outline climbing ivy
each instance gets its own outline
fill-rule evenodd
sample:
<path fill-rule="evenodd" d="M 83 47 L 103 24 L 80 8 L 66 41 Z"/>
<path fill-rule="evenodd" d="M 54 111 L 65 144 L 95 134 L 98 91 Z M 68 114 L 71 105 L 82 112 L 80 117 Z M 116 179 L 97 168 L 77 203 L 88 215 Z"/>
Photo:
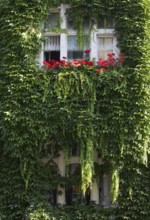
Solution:
<path fill-rule="evenodd" d="M 34 211 L 28 207 L 38 203 L 37 207 L 44 202 L 43 191 L 45 185 L 53 185 L 51 168 L 40 163 L 45 144 L 50 141 L 57 151 L 64 149 L 66 153 L 66 164 L 70 154 L 70 147 L 76 138 L 80 148 L 80 155 L 82 175 L 82 188 L 83 192 L 90 186 L 94 170 L 93 150 L 97 150 L 103 159 L 104 163 L 109 160 L 111 168 L 112 182 L 112 198 L 118 201 L 118 207 L 115 211 L 115 219 L 149 219 L 150 214 L 149 209 L 150 199 L 149 181 L 150 177 L 148 155 L 150 151 L 149 146 L 149 83 L 150 53 L 150 7 L 149 0 L 95 0 L 91 1 L 85 0 L 62 1 L 36 0 L 28 2 L 23 0 L 0 0 L 0 49 L 0 93 L 1 97 L 0 102 L 0 163 L 1 167 L 0 176 L 0 219 L 24 219 L 25 209 L 31 211 L 28 216 L 34 215 Z M 125 55 L 125 61 L 124 68 L 112 70 L 105 73 L 97 73 L 91 67 L 77 68 L 65 68 L 53 70 L 41 70 L 36 63 L 36 58 L 42 40 L 40 27 L 50 7 L 57 6 L 61 3 L 69 3 L 71 7 L 69 13 L 70 18 L 73 18 L 74 26 L 77 30 L 79 43 L 83 44 L 84 24 L 90 10 L 89 31 L 100 17 L 114 16 L 115 29 L 120 49 Z M 80 220 L 84 214 L 79 212 Z"/>

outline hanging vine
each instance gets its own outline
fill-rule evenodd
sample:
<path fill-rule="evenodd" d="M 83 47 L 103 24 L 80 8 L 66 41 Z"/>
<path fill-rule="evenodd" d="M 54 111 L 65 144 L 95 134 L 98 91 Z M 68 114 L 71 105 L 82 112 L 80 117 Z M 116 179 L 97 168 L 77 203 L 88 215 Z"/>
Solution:
<path fill-rule="evenodd" d="M 149 204 L 150 193 L 149 186 L 149 137 L 150 106 L 149 97 L 150 36 L 150 7 L 149 0 L 115 0 L 71 1 L 30 1 L 10 0 L 0 1 L 0 36 L 0 74 L 1 78 L 0 85 L 1 98 L 0 103 L 0 131 L 1 137 L 0 162 L 1 166 L 0 177 L 0 219 L 24 219 L 25 210 L 35 202 L 43 201 L 42 189 L 44 185 L 52 181 L 52 177 L 47 179 L 50 169 L 41 164 L 43 146 L 48 140 L 52 140 L 54 146 L 58 151 L 66 148 L 66 157 L 69 157 L 71 144 L 77 139 L 80 147 L 80 154 L 82 181 L 82 192 L 91 185 L 94 168 L 94 159 L 93 154 L 95 150 L 110 162 L 112 169 L 112 196 L 115 202 L 118 196 L 118 207 L 115 213 L 115 219 L 148 219 L 150 215 Z M 90 10 L 89 31 L 98 18 L 113 15 L 115 22 L 115 29 L 120 49 L 125 55 L 124 67 L 101 72 L 93 67 L 86 65 L 78 68 L 74 67 L 58 68 L 50 70 L 39 70 L 35 60 L 41 40 L 41 36 L 39 27 L 44 19 L 49 7 L 57 6 L 61 3 L 70 3 L 71 8 L 69 14 L 78 33 L 78 39 L 83 45 L 84 25 Z"/>

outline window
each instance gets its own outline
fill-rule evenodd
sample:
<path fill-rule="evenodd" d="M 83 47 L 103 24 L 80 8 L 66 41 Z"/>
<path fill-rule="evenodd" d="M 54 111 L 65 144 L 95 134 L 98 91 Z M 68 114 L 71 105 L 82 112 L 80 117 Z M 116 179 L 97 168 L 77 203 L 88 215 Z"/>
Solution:
<path fill-rule="evenodd" d="M 71 156 L 76 157 L 74 156 L 79 156 L 79 151 L 78 142 L 76 141 L 75 140 L 72 146 L 72 149 Z"/>
<path fill-rule="evenodd" d="M 104 37 L 106 36 L 103 37 L 99 36 L 98 39 L 98 58 L 107 59 L 107 54 L 112 53 L 113 53 L 113 50 L 114 40 L 113 36 L 108 36 Z"/>
<path fill-rule="evenodd" d="M 49 189 L 45 191 L 45 194 L 47 199 L 50 204 L 55 205 L 57 204 L 57 189 Z"/>
<path fill-rule="evenodd" d="M 91 36 L 92 37 L 88 36 L 84 46 L 80 47 L 77 42 L 77 32 L 73 26 L 72 18 L 69 18 L 69 13 L 66 11 L 69 10 L 68 6 L 63 4 L 57 9 L 53 9 L 49 16 L 45 25 L 45 43 L 43 44 L 43 48 L 39 57 L 42 66 L 44 60 L 48 61 L 51 59 L 55 59 L 59 60 L 65 57 L 69 60 L 74 59 L 80 59 L 85 57 L 84 51 L 90 49 L 91 49 L 91 53 L 89 55 L 91 60 L 93 59 L 97 60 L 100 58 L 107 59 L 107 53 L 113 53 L 117 54 L 118 52 L 117 46 L 116 39 L 114 35 L 114 23 L 112 18 L 108 17 L 104 19 L 103 17 L 98 19 L 97 23 L 94 27 L 92 31 Z M 66 30 L 59 33 L 54 32 L 54 27 L 58 25 L 59 18 L 61 18 L 60 26 L 61 30 Z M 84 25 L 85 35 L 86 37 L 89 33 L 89 23 L 88 18 Z"/>
<path fill-rule="evenodd" d="M 76 202 L 79 203 L 84 199 L 87 204 L 91 203 L 90 202 L 90 189 L 87 189 L 86 193 L 85 194 L 85 198 L 83 198 L 80 192 L 81 182 L 81 171 L 80 164 L 76 163 L 72 164 L 71 163 L 69 167 L 70 173 L 70 182 L 66 188 L 65 196 L 66 198 L 66 203 L 67 205 L 71 205 L 71 204 Z"/>
<path fill-rule="evenodd" d="M 60 36 L 48 36 L 47 38 L 46 36 L 44 47 L 44 60 L 48 61 L 52 59 L 59 60 L 60 58 Z"/>
<path fill-rule="evenodd" d="M 114 22 L 112 18 L 111 17 L 103 18 L 103 17 L 99 19 L 98 22 L 97 27 L 98 25 L 98 29 L 113 29 L 114 27 Z"/>
<path fill-rule="evenodd" d="M 100 201 L 99 201 L 101 205 L 105 206 L 109 206 L 111 202 L 110 199 L 110 180 L 109 175 L 102 175 L 104 176 L 100 179 L 99 188 L 99 197 Z"/>
<path fill-rule="evenodd" d="M 89 49 L 89 45 L 88 40 L 86 43 L 84 47 L 83 48 L 78 45 L 77 43 L 77 39 L 76 35 L 72 35 L 68 36 L 67 40 L 68 50 L 67 54 L 68 60 L 73 59 L 80 59 L 84 57 L 84 50 Z"/>
<path fill-rule="evenodd" d="M 59 12 L 52 12 L 48 17 L 47 21 L 45 23 L 44 28 L 47 29 L 51 29 L 58 25 L 59 19 Z"/>
<path fill-rule="evenodd" d="M 66 14 L 67 22 L 67 30 L 71 31 L 75 31 L 73 24 L 73 22 L 72 17 L 71 19 L 68 15 L 68 9 Z M 85 23 L 84 21 L 84 30 L 88 32 L 89 28 L 90 24 L 89 26 L 90 22 L 88 18 L 87 19 Z"/>
<path fill-rule="evenodd" d="M 81 178 L 80 175 L 80 165 L 78 164 L 70 164 L 69 169 L 69 179 L 70 181 L 66 187 L 66 194 L 65 192 L 66 200 L 66 204 L 70 205 L 74 202 L 78 201 L 79 195 L 79 183 L 80 183 L 79 179 Z"/>

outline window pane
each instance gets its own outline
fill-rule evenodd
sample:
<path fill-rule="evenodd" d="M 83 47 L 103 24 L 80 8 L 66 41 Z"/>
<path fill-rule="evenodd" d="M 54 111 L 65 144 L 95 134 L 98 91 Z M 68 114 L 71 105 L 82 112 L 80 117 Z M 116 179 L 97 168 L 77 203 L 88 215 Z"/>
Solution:
<path fill-rule="evenodd" d="M 47 21 L 45 23 L 45 29 L 50 29 L 54 27 L 58 24 L 59 17 L 59 13 L 51 13 L 48 17 Z"/>
<path fill-rule="evenodd" d="M 105 174 L 100 180 L 99 184 L 99 188 L 100 202 L 101 205 L 109 207 L 110 203 L 111 203 L 110 194 L 110 180 L 109 175 L 107 175 Z"/>
<path fill-rule="evenodd" d="M 73 23 L 74 25 L 73 20 L 73 19 L 74 18 L 70 17 L 68 9 L 66 13 L 67 23 L 67 29 L 70 30 L 75 30 Z M 84 30 L 88 31 L 89 29 L 90 24 L 90 20 L 89 17 L 87 17 L 84 22 L 83 26 Z"/>
<path fill-rule="evenodd" d="M 59 60 L 60 60 L 60 36 L 48 36 L 50 37 L 46 37 L 44 45 L 44 60 L 48 61 L 52 59 Z"/>
<path fill-rule="evenodd" d="M 50 204 L 55 205 L 57 204 L 57 190 L 55 189 L 50 189 L 45 191 L 45 195 L 47 199 Z"/>
<path fill-rule="evenodd" d="M 113 37 L 99 37 L 98 40 L 98 58 L 107 59 L 107 54 L 112 53 L 113 53 Z"/>
<path fill-rule="evenodd" d="M 74 30 L 73 23 L 74 22 L 70 19 L 69 18 L 68 16 L 67 19 L 67 29 L 70 30 Z"/>
<path fill-rule="evenodd" d="M 50 37 L 46 37 L 44 46 L 44 50 L 49 51 L 51 50 L 58 51 L 60 50 L 60 36 L 48 36 Z"/>
<path fill-rule="evenodd" d="M 114 27 L 114 22 L 112 18 L 110 17 L 106 17 L 108 18 L 100 18 L 98 21 L 98 29 L 106 29 L 104 28 L 109 29 L 113 29 Z"/>
<path fill-rule="evenodd" d="M 113 38 L 112 37 L 108 37 L 106 38 L 105 39 L 105 47 L 108 49 L 113 48 Z"/>
<path fill-rule="evenodd" d="M 83 51 L 70 51 L 72 50 L 68 51 L 68 57 L 69 61 L 71 59 L 79 59 L 83 58 Z"/>
<path fill-rule="evenodd" d="M 72 36 L 68 36 L 68 59 L 79 59 L 83 58 L 84 54 L 84 50 L 89 49 L 89 44 L 88 39 L 86 42 L 83 48 L 81 47 L 77 44 L 76 35 L 70 35 Z"/>
<path fill-rule="evenodd" d="M 68 50 L 74 50 L 75 51 L 82 50 L 80 46 L 78 45 L 77 44 L 76 35 L 70 35 L 72 36 L 68 36 Z"/>
<path fill-rule="evenodd" d="M 78 142 L 76 141 L 75 140 L 72 146 L 71 145 L 72 149 L 71 156 L 79 156 L 79 151 Z"/>
<path fill-rule="evenodd" d="M 44 59 L 45 61 L 49 61 L 53 59 L 56 60 L 60 60 L 60 51 L 47 51 L 45 52 L 44 53 Z"/>
<path fill-rule="evenodd" d="M 79 186 L 77 185 L 80 185 L 76 183 L 79 182 L 80 176 L 81 175 L 80 166 L 79 164 L 71 164 L 69 165 L 70 177 L 68 177 L 72 180 L 70 185 L 68 185 L 68 187 L 66 189 L 66 204 L 71 205 L 73 201 L 74 202 L 78 200 L 80 196 L 79 191 Z"/>

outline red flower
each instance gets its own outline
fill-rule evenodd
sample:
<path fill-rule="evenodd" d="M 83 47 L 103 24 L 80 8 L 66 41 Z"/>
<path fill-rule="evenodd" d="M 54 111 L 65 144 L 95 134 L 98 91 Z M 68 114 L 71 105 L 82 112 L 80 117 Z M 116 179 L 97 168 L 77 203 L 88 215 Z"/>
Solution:
<path fill-rule="evenodd" d="M 49 68 L 51 68 L 52 67 L 50 63 L 46 61 L 43 61 L 43 64 Z"/>
<path fill-rule="evenodd" d="M 110 60 L 109 65 L 113 66 L 115 64 L 112 60 L 111 62 Z"/>
<path fill-rule="evenodd" d="M 119 56 L 121 57 L 119 58 L 123 58 L 124 56 L 125 55 L 121 53 Z"/>
<path fill-rule="evenodd" d="M 67 58 L 63 56 L 62 58 L 64 59 L 68 59 Z"/>
<path fill-rule="evenodd" d="M 108 65 L 108 61 L 106 60 L 104 60 L 99 63 L 101 67 L 107 67 Z"/>
<path fill-rule="evenodd" d="M 91 52 L 91 49 L 89 49 L 87 50 L 83 51 L 87 54 Z"/>
<path fill-rule="evenodd" d="M 93 61 L 88 61 L 87 64 L 89 66 L 93 66 L 94 65 Z"/>
<path fill-rule="evenodd" d="M 107 54 L 108 57 L 111 58 L 114 56 L 111 54 Z"/>
<path fill-rule="evenodd" d="M 81 64 L 82 65 L 86 65 L 88 63 L 83 59 L 82 58 L 80 62 Z"/>
<path fill-rule="evenodd" d="M 70 60 L 72 61 L 68 62 L 68 65 L 76 67 L 81 66 L 81 65 L 78 60 L 74 59 L 75 60 Z"/>

